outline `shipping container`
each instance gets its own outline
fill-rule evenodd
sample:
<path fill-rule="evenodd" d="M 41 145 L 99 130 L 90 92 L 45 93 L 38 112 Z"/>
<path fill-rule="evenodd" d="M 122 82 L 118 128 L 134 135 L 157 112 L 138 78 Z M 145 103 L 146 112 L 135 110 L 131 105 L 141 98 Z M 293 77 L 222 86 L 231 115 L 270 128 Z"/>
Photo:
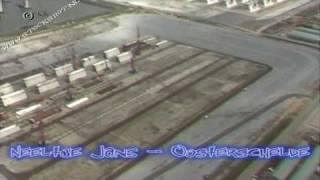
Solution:
<path fill-rule="evenodd" d="M 66 75 L 74 70 L 73 65 L 71 64 L 67 64 L 62 66 L 61 66 L 54 69 L 57 77 L 65 76 Z"/>
<path fill-rule="evenodd" d="M 58 80 L 54 78 L 36 85 L 39 93 L 40 93 L 40 94 L 51 90 L 59 87 L 60 85 L 58 81 L 56 81 Z"/>
<path fill-rule="evenodd" d="M 115 57 L 119 55 L 120 55 L 121 52 L 120 52 L 119 48 L 114 48 L 104 51 L 105 57 L 105 58 L 110 59 Z"/>
<path fill-rule="evenodd" d="M 0 86 L 0 95 L 3 95 L 8 94 L 14 91 L 14 89 L 10 83 L 6 83 Z"/>
<path fill-rule="evenodd" d="M 68 74 L 69 81 L 71 82 L 75 81 L 79 79 L 85 78 L 87 75 L 86 71 L 84 70 L 86 69 L 79 69 L 77 70 L 72 72 Z"/>
<path fill-rule="evenodd" d="M 118 61 L 122 64 L 129 63 L 133 57 L 133 55 L 131 51 L 127 52 L 125 52 L 117 56 Z"/>
<path fill-rule="evenodd" d="M 68 104 L 66 106 L 71 109 L 74 108 L 75 108 L 88 101 L 90 99 L 88 97 L 84 97 L 84 98 L 79 99 Z"/>
<path fill-rule="evenodd" d="M 24 78 L 24 82 L 26 87 L 31 87 L 36 85 L 42 82 L 46 81 L 46 75 L 45 77 L 44 73 L 40 73 L 38 74 Z"/>
<path fill-rule="evenodd" d="M 15 133 L 19 132 L 21 130 L 19 126 L 15 125 L 11 125 L 11 126 L 1 129 L 0 130 L 0 139 L 4 138 Z"/>
<path fill-rule="evenodd" d="M 94 68 L 96 72 L 101 72 L 106 70 L 107 68 L 106 62 L 105 61 L 102 61 L 98 62 L 94 64 Z"/>
<path fill-rule="evenodd" d="M 35 104 L 37 105 L 33 105 L 29 107 L 23 109 L 16 112 L 16 114 L 19 119 L 20 116 L 20 118 L 24 116 L 28 115 L 35 112 L 36 111 L 42 108 L 42 105 L 40 104 Z"/>
<path fill-rule="evenodd" d="M 7 106 L 9 106 L 19 102 L 27 99 L 27 95 L 24 90 L 18 90 L 20 91 L 16 91 L 9 94 L 4 95 L 0 97 L 3 105 L 6 107 Z"/>

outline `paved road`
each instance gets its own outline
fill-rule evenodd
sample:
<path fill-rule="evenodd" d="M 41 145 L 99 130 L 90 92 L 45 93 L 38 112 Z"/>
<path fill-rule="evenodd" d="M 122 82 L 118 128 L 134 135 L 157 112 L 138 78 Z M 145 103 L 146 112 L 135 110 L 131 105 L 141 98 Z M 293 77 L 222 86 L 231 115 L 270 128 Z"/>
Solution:
<path fill-rule="evenodd" d="M 180 140 L 185 142 L 195 143 L 203 141 L 213 136 L 215 131 L 218 131 L 223 126 L 227 127 L 247 117 L 241 113 L 245 112 L 252 112 L 284 95 L 292 93 L 305 93 L 305 87 L 319 77 L 319 52 L 315 50 L 279 41 L 257 37 L 243 33 L 188 21 L 182 21 L 174 18 L 154 15 L 138 15 L 134 16 L 121 16 L 120 21 L 120 27 L 111 33 L 105 33 L 86 38 L 75 42 L 76 50 L 84 53 L 86 52 L 102 50 L 108 44 L 123 41 L 128 38 L 134 38 L 137 24 L 140 27 L 142 35 L 151 34 L 167 39 L 214 51 L 220 52 L 243 58 L 252 60 L 267 64 L 273 68 L 272 72 L 265 76 L 257 82 L 249 87 L 247 91 L 242 92 L 212 113 L 206 121 L 201 121 L 185 131 L 175 138 L 172 142 Z M 193 162 L 181 163 L 169 172 L 164 173 L 159 179 L 175 179 L 180 180 L 197 179 L 204 174 L 211 172 L 213 167 L 219 162 L 208 161 L 200 166 L 198 162 Z M 118 179 L 133 179 L 137 180 L 142 179 L 150 174 L 148 169 L 159 165 L 163 160 L 151 161 L 147 158 Z M 226 116 L 230 114 L 234 114 L 234 116 Z M 243 133 L 247 132 L 244 128 Z"/>
<path fill-rule="evenodd" d="M 191 144 L 197 144 L 205 141 L 219 132 L 224 127 L 228 127 L 235 123 L 240 121 L 246 117 L 245 112 L 252 112 L 284 95 L 292 93 L 305 93 L 305 87 L 319 77 L 319 52 L 315 50 L 290 44 L 284 42 L 251 36 L 240 32 L 226 31 L 222 29 L 185 21 L 177 21 L 171 18 L 166 18 L 155 16 L 138 16 L 135 18 L 123 17 L 124 21 L 137 22 L 144 33 L 157 34 L 163 38 L 172 40 L 215 51 L 233 55 L 239 57 L 256 61 L 270 65 L 274 69 L 270 73 L 254 84 L 249 87 L 247 91 L 241 93 L 218 109 L 210 115 L 208 120 L 200 121 L 193 126 L 182 133 L 170 142 L 185 142 Z M 171 169 L 155 179 L 160 180 L 176 179 L 177 180 L 188 180 L 199 179 L 219 165 L 219 161 L 186 161 Z M 148 158 L 122 175 L 116 180 L 135 179 L 148 179 L 157 166 L 166 164 L 172 161 L 171 159 L 159 157 L 161 158 Z M 243 136 L 248 135 L 248 129 L 242 128 L 242 132 L 238 132 L 233 138 L 233 142 L 237 142 L 236 137 L 240 136 L 239 133 Z"/>

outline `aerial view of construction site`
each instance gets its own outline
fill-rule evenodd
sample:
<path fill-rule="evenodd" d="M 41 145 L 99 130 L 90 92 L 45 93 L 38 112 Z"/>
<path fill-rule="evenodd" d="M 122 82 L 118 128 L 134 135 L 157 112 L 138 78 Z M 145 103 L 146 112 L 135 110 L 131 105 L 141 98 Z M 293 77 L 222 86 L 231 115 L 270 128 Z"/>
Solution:
<path fill-rule="evenodd" d="M 320 180 L 320 1 L 316 0 L 0 0 L 0 180 Z"/>

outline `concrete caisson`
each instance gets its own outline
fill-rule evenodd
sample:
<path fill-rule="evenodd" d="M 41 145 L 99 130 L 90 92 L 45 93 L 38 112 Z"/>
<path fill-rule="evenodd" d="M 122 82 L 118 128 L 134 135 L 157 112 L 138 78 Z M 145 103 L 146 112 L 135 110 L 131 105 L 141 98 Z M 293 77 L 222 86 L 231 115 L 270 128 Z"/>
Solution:
<path fill-rule="evenodd" d="M 0 139 L 4 138 L 15 133 L 19 132 L 21 129 L 19 126 L 15 125 L 12 125 L 5 128 L 1 129 L 0 130 Z"/>

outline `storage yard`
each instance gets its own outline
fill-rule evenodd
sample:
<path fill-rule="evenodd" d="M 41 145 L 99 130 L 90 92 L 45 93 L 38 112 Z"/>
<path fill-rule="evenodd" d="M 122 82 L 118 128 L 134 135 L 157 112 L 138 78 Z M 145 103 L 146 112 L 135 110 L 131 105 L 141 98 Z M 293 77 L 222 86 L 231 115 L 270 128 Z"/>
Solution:
<path fill-rule="evenodd" d="M 241 59 L 235 58 L 172 42 L 160 40 L 151 37 L 144 40 L 152 44 L 142 43 L 143 52 L 134 58 L 136 71 L 133 75 L 129 73 L 132 53 L 122 52 L 118 49 L 107 50 L 104 56 L 108 58 L 107 63 L 111 64 L 113 71 L 102 65 L 103 73 L 96 74 L 94 66 L 102 64 L 97 60 L 88 62 L 86 58 L 81 60 L 82 68 L 76 70 L 68 64 L 54 68 L 55 74 L 45 76 L 41 73 L 26 78 L 22 81 L 14 82 L 14 89 L 24 88 L 1 97 L 3 102 L 7 102 L 7 106 L 4 110 L 9 118 L 3 122 L 15 124 L 8 127 L 21 127 L 10 130 L 16 134 L 1 139 L 9 143 L 12 138 L 21 142 L 34 144 L 40 141 L 39 128 L 45 133 L 45 139 L 46 143 L 77 144 L 84 144 L 89 147 L 100 142 L 107 141 L 112 144 L 123 145 L 135 144 L 145 147 L 160 145 L 165 142 L 231 97 L 248 85 L 265 74 L 270 70 L 268 66 Z M 14 172 L 28 172 L 33 174 L 32 179 L 50 178 L 50 172 L 55 173 L 55 167 L 67 166 L 69 162 L 75 167 L 74 171 L 69 171 L 70 175 L 84 172 L 83 179 L 90 177 L 105 175 L 104 169 L 110 169 L 110 175 L 120 167 L 128 167 L 128 162 L 105 163 L 101 168 L 101 173 L 97 170 L 91 172 L 82 171 L 88 168 L 83 164 L 85 160 L 77 160 L 68 162 L 34 161 L 19 162 L 15 163 L 9 161 L 4 165 Z M 37 121 L 41 116 L 44 126 L 34 128 L 30 127 L 33 121 Z M 17 92 L 24 98 L 12 97 L 11 101 L 2 98 Z M 105 62 L 102 54 L 92 55 L 89 59 L 99 59 Z M 28 80 L 36 78 L 38 90 Z M 2 146 L 1 151 L 6 151 L 6 147 Z M 72 94 L 72 89 L 77 89 L 76 93 Z M 42 172 L 43 168 L 50 168 Z M 198 108 L 193 108 L 196 103 Z M 19 116 L 23 110 L 23 116 Z M 53 79 L 44 83 L 48 79 Z M 36 174 L 31 173 L 41 171 Z M 214 91 L 210 91 L 213 87 Z"/>

